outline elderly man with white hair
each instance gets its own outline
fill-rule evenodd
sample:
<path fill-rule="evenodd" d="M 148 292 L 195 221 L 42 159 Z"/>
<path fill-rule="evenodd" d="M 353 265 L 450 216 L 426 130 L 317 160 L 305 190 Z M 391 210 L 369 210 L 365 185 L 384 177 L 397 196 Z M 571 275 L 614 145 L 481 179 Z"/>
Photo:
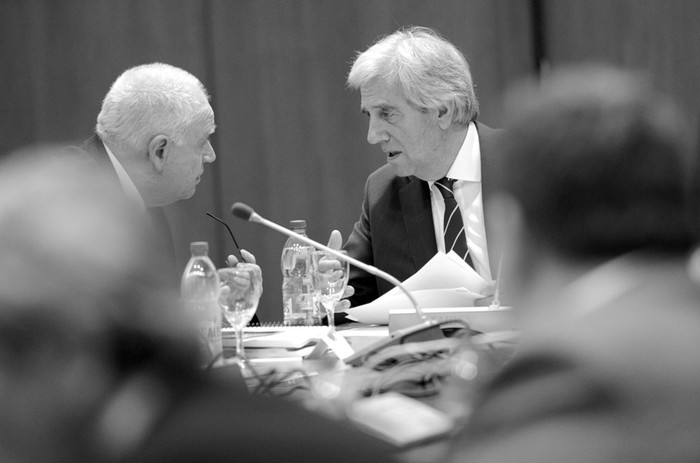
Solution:
<path fill-rule="evenodd" d="M 438 252 L 454 250 L 487 281 L 492 281 L 496 270 L 491 262 L 495 254 L 488 244 L 482 197 L 482 183 L 486 184 L 491 174 L 488 168 L 493 152 L 491 145 L 496 131 L 477 121 L 478 105 L 467 60 L 455 46 L 428 28 L 416 27 L 396 31 L 357 56 L 347 78 L 348 86 L 361 92 L 361 110 L 368 118 L 367 142 L 380 146 L 388 163 L 370 175 L 366 184 L 362 212 L 345 246 L 351 256 L 381 268 L 401 280 L 410 277 Z M 354 267 L 349 278 L 356 294 L 350 299 L 353 305 L 369 302 L 391 289 L 392 285 Z"/>
<path fill-rule="evenodd" d="M 187 71 L 164 63 L 151 63 L 137 66 L 126 70 L 117 78 L 104 98 L 101 110 L 97 118 L 96 134 L 84 143 L 81 150 L 100 166 L 122 189 L 135 206 L 149 215 L 160 232 L 164 252 L 171 260 L 171 268 L 175 268 L 174 249 L 169 225 L 162 207 L 193 196 L 203 173 L 205 163 L 213 162 L 217 158 L 209 140 L 215 129 L 214 113 L 209 102 L 209 95 L 201 82 Z"/>

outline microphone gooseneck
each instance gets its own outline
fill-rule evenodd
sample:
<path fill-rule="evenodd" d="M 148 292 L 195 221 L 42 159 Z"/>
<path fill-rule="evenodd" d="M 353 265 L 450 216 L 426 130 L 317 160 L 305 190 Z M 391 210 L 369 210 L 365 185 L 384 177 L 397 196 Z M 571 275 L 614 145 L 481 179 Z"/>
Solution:
<path fill-rule="evenodd" d="M 288 229 L 264 218 L 258 214 L 249 206 L 243 203 L 235 202 L 231 209 L 233 215 L 242 219 L 263 224 L 268 227 L 286 235 L 293 237 L 315 248 L 328 252 L 332 254 L 341 260 L 346 261 L 355 266 L 371 274 L 388 281 L 401 290 L 409 299 L 421 321 L 425 323 L 429 322 L 417 301 L 414 297 L 403 285 L 399 280 L 387 273 L 373 266 L 371 266 L 351 257 L 344 255 L 338 251 Z"/>

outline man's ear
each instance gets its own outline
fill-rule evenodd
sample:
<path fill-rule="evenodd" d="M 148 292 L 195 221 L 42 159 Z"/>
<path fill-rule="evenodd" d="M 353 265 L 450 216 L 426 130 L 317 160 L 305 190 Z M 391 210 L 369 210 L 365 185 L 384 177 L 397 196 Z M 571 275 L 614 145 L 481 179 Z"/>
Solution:
<path fill-rule="evenodd" d="M 438 109 L 437 120 L 439 127 L 443 130 L 445 130 L 451 126 L 453 122 L 454 110 L 454 104 L 448 103 L 447 105 Z"/>
<path fill-rule="evenodd" d="M 148 145 L 148 156 L 150 161 L 158 172 L 162 172 L 164 164 L 168 156 L 172 142 L 170 140 L 168 136 L 160 134 L 162 135 L 157 135 L 152 138 Z"/>

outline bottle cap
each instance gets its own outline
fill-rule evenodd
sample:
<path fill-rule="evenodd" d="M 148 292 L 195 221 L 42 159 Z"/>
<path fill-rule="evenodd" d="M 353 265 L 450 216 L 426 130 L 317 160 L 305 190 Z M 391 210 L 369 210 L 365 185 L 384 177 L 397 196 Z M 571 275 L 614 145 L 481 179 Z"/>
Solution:
<path fill-rule="evenodd" d="M 193 255 L 204 255 L 208 254 L 208 242 L 206 241 L 197 241 L 195 242 L 191 242 L 190 245 L 190 250 Z"/>
<path fill-rule="evenodd" d="M 294 229 L 294 230 L 302 228 L 305 229 L 307 228 L 306 220 L 291 220 L 290 223 L 290 228 Z"/>

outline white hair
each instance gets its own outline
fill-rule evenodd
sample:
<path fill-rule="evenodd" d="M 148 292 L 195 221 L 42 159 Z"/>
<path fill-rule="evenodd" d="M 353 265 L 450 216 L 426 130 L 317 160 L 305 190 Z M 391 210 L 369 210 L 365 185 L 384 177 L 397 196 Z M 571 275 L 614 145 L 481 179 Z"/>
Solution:
<path fill-rule="evenodd" d="M 406 29 L 401 29 L 388 36 L 381 38 L 367 50 L 358 54 L 347 77 L 347 83 L 350 88 L 357 89 L 374 78 L 380 78 L 399 86 L 409 102 L 420 109 L 446 109 L 452 105 L 454 112 L 453 122 L 463 124 L 475 120 L 478 114 L 478 106 L 468 62 L 462 53 L 452 44 L 431 29 L 423 27 L 413 27 Z"/>
<path fill-rule="evenodd" d="M 130 68 L 121 74 L 112 85 L 104 99 L 101 110 L 97 118 L 96 131 L 100 138 L 132 151 L 144 150 L 152 137 L 161 133 L 170 136 L 175 144 L 182 144 L 182 134 L 194 123 L 208 114 L 208 108 L 203 108 L 203 101 L 209 99 L 206 89 L 197 78 L 185 70 L 164 63 L 151 63 Z"/>

